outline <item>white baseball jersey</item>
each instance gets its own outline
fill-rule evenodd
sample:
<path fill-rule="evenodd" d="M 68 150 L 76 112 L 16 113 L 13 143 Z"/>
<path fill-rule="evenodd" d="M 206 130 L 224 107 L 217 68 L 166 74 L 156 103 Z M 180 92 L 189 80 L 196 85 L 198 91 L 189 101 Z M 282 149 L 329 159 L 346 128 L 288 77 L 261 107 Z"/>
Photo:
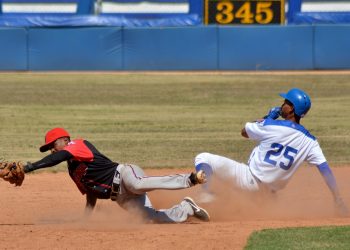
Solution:
<path fill-rule="evenodd" d="M 302 125 L 286 120 L 277 120 L 267 119 L 260 122 L 248 123 L 245 125 L 245 129 L 250 139 L 259 142 L 251 154 L 248 164 L 253 175 L 274 190 L 282 189 L 304 160 L 311 164 L 319 165 L 327 161 L 315 137 L 308 132 Z"/>

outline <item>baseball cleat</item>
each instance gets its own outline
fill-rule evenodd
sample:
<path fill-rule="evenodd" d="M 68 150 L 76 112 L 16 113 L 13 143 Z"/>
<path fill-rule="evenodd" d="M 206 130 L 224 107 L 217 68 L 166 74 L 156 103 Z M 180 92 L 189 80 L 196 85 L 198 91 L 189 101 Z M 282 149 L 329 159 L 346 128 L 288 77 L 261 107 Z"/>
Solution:
<path fill-rule="evenodd" d="M 193 185 L 200 184 L 202 184 L 206 182 L 207 181 L 205 172 L 202 170 L 201 170 L 197 172 L 192 172 L 190 176 L 190 179 Z"/>
<path fill-rule="evenodd" d="M 194 213 L 193 215 L 197 218 L 203 221 L 207 221 L 206 222 L 210 220 L 210 216 L 208 212 L 204 209 L 200 207 L 195 203 L 193 199 L 189 197 L 185 197 L 184 200 L 189 203 L 192 208 Z"/>

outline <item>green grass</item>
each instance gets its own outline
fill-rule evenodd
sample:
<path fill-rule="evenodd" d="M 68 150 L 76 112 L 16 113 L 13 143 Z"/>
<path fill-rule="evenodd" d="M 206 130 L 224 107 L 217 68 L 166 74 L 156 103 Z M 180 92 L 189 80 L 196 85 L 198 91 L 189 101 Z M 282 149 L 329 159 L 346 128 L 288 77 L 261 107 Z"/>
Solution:
<path fill-rule="evenodd" d="M 350 249 L 350 241 L 349 237 L 350 233 L 350 226 L 329 226 L 325 227 L 292 228 L 276 229 L 266 229 L 253 233 L 248 240 L 245 250 L 278 250 L 276 249 L 290 250 L 294 249 L 297 250 L 304 249 L 302 250 L 313 249 L 344 249 L 342 250 Z"/>
<path fill-rule="evenodd" d="M 255 143 L 240 137 L 240 131 L 246 122 L 261 117 L 273 106 L 279 106 L 283 101 L 277 94 L 293 87 L 305 89 L 311 96 L 313 103 L 312 109 L 302 122 L 318 139 L 329 162 L 333 165 L 344 165 L 350 163 L 350 119 L 348 107 L 350 107 L 350 75 L 341 74 L 337 75 L 318 74 L 298 75 L 294 74 L 286 75 L 248 74 L 234 75 L 204 74 L 143 74 L 83 73 L 0 73 L 0 111 L 1 115 L 0 132 L 0 152 L 4 158 L 34 161 L 44 156 L 37 149 L 43 142 L 46 131 L 54 127 L 63 126 L 70 132 L 73 138 L 81 137 L 90 140 L 104 153 L 114 161 L 134 163 L 144 167 L 192 167 L 195 154 L 204 151 L 208 151 L 230 157 L 245 163 Z"/>

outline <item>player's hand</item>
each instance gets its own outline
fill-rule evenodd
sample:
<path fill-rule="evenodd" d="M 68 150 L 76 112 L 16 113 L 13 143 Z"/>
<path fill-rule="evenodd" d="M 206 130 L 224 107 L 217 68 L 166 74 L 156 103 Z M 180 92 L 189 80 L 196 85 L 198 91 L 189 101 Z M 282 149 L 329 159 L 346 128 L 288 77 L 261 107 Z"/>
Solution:
<path fill-rule="evenodd" d="M 342 199 L 342 198 L 339 197 L 335 199 L 335 205 L 336 211 L 338 215 L 344 217 L 348 217 L 350 215 L 348 207 L 346 205 Z"/>
<path fill-rule="evenodd" d="M 266 116 L 264 116 L 264 120 L 265 119 L 269 118 L 274 120 L 278 118 L 281 114 L 281 107 L 279 106 L 277 107 L 275 107 L 271 108 Z"/>

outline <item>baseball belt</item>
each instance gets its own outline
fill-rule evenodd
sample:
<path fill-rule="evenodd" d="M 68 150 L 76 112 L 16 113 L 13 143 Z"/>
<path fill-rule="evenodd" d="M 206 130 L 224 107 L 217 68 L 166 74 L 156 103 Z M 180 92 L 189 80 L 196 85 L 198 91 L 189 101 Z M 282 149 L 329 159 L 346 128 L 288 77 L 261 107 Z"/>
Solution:
<path fill-rule="evenodd" d="M 118 170 L 118 167 L 117 167 L 114 175 L 113 182 L 112 184 L 110 197 L 112 201 L 116 201 L 119 194 L 120 188 L 120 174 Z"/>

